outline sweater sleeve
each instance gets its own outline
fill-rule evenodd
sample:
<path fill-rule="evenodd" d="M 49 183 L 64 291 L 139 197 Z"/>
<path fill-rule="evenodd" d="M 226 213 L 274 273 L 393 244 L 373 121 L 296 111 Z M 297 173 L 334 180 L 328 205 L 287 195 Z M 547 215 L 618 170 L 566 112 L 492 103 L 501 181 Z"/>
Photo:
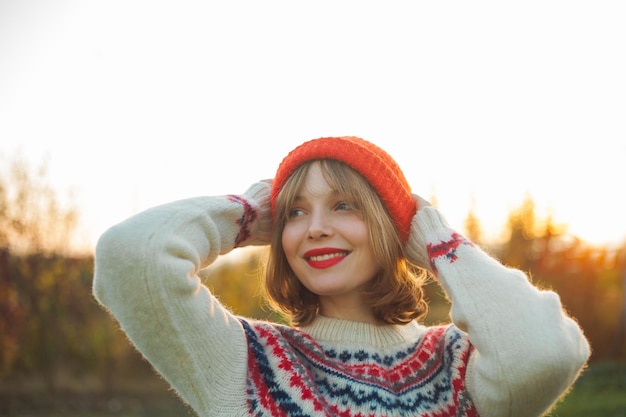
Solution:
<path fill-rule="evenodd" d="M 414 216 L 407 252 L 410 259 L 434 272 L 451 301 L 451 318 L 454 324 L 468 334 L 474 349 L 470 359 L 466 376 L 467 387 L 481 417 L 529 417 L 542 415 L 570 388 L 588 359 L 590 352 L 588 343 L 577 323 L 564 313 L 558 294 L 551 291 L 543 291 L 532 285 L 525 274 L 518 270 L 504 266 L 471 242 L 450 228 L 438 210 L 433 207 L 424 207 Z"/>
<path fill-rule="evenodd" d="M 215 415 L 217 410 L 235 416 L 245 403 L 247 349 L 245 334 L 239 320 L 220 304 L 199 279 L 197 272 L 237 246 L 267 243 L 270 231 L 269 184 L 260 181 L 240 196 L 200 197 L 182 200 L 153 208 L 138 214 L 106 231 L 99 240 L 96 249 L 93 290 L 96 298 L 118 321 L 130 340 L 155 368 L 200 415 Z"/>

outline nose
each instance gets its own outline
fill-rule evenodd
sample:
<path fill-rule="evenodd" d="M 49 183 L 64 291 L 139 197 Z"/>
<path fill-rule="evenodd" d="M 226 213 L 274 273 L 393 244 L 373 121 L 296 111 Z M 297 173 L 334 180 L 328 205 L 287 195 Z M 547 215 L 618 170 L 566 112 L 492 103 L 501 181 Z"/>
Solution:
<path fill-rule="evenodd" d="M 309 226 L 308 231 L 308 238 L 314 240 L 324 238 L 332 235 L 332 227 L 327 214 L 323 211 L 319 210 L 311 213 Z"/>

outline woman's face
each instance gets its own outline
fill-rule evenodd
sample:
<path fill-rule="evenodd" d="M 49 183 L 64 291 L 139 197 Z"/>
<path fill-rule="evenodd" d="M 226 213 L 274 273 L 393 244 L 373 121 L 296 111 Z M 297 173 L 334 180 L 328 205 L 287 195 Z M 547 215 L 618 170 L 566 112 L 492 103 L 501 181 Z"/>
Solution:
<path fill-rule="evenodd" d="M 330 186 L 325 179 L 318 161 L 309 168 L 303 187 L 299 191 L 293 204 L 288 210 L 288 217 L 282 233 L 282 244 L 288 263 L 299 280 L 308 290 L 319 296 L 321 314 L 332 316 L 343 316 L 336 310 L 362 308 L 361 291 L 364 285 L 374 277 L 379 269 L 369 238 L 368 228 L 360 210 Z"/>

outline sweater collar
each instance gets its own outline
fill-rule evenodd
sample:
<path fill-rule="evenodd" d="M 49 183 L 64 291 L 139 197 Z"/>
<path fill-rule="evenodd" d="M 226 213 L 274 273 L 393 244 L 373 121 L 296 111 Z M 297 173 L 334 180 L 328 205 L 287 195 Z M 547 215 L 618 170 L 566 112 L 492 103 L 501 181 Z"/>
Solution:
<path fill-rule="evenodd" d="M 404 325 L 388 325 L 390 324 L 379 325 L 355 321 L 332 318 L 321 316 L 317 316 L 315 320 L 309 325 L 301 327 L 301 330 L 307 333 L 317 341 L 322 342 L 353 344 L 364 345 L 379 348 L 383 348 L 395 346 L 402 343 L 417 340 L 423 335 L 425 328 L 414 321 Z"/>

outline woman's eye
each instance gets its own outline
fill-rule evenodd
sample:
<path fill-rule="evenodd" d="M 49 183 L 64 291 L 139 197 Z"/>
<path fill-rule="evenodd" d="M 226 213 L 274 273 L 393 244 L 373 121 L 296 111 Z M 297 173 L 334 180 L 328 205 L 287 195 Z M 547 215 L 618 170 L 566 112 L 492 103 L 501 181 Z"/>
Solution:
<path fill-rule="evenodd" d="M 294 218 L 299 216 L 302 215 L 303 211 L 303 210 L 297 208 L 293 208 L 288 211 L 288 218 Z"/>
<path fill-rule="evenodd" d="M 336 205 L 336 209 L 339 210 L 350 210 L 352 207 L 349 203 L 345 202 L 340 202 Z"/>

